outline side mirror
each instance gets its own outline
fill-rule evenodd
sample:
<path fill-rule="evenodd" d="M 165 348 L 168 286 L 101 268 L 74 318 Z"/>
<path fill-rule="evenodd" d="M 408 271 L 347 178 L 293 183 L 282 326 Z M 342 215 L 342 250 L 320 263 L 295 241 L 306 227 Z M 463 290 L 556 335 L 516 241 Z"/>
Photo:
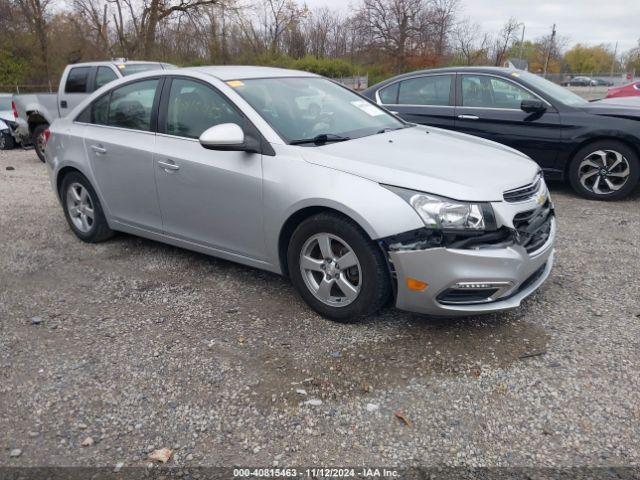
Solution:
<path fill-rule="evenodd" d="M 246 150 L 244 130 L 239 125 L 232 123 L 226 123 L 213 126 L 203 132 L 199 138 L 199 142 L 204 148 L 214 150 L 242 151 Z"/>
<path fill-rule="evenodd" d="M 538 99 L 527 99 L 521 101 L 521 110 L 528 113 L 537 113 L 545 111 L 546 107 L 542 101 Z"/>

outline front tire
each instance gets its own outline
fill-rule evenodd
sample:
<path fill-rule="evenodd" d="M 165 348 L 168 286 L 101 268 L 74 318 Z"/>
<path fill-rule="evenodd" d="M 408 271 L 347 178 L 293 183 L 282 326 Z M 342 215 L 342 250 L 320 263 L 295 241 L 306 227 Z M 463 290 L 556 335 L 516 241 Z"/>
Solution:
<path fill-rule="evenodd" d="M 364 317 L 375 313 L 389 300 L 391 289 L 388 268 L 382 251 L 355 222 L 338 214 L 330 213 L 320 213 L 305 220 L 295 230 L 290 241 L 287 255 L 289 275 L 294 286 L 305 302 L 321 315 L 332 320 L 345 323 L 355 322 Z"/>
<path fill-rule="evenodd" d="M 575 155 L 569 167 L 569 180 L 574 190 L 583 197 L 596 200 L 617 200 L 625 197 L 631 193 L 638 183 L 640 176 L 640 162 L 636 152 L 623 143 L 612 140 L 604 140 L 589 144 L 578 151 Z"/>
<path fill-rule="evenodd" d="M 99 200 L 89 181 L 80 172 L 73 172 L 66 175 L 63 179 L 60 192 L 64 213 L 68 223 L 75 235 L 84 242 L 91 243 L 97 243 L 106 240 L 115 234 L 109 227 L 106 220 Z"/>
<path fill-rule="evenodd" d="M 44 133 L 47 128 L 49 128 L 49 124 L 41 124 L 36 126 L 33 132 L 33 137 L 35 150 L 38 157 L 44 164 L 45 161 L 44 152 L 46 141 Z"/>

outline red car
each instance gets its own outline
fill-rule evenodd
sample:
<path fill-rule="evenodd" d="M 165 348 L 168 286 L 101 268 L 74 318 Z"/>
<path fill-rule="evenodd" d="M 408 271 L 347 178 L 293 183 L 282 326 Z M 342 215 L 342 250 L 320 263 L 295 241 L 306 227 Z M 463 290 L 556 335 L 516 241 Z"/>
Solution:
<path fill-rule="evenodd" d="M 640 81 L 636 81 L 629 84 L 618 87 L 609 88 L 606 98 L 621 97 L 636 96 L 640 96 Z"/>

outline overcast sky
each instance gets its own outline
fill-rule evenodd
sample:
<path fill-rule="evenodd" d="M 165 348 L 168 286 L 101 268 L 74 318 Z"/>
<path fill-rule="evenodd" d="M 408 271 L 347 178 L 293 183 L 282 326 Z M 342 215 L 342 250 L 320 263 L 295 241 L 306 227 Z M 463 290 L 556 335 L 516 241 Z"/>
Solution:
<path fill-rule="evenodd" d="M 618 41 L 618 53 L 636 46 L 640 35 L 640 0 L 556 0 L 552 1 L 536 0 L 462 0 L 461 17 L 468 17 L 482 26 L 484 30 L 492 32 L 499 30 L 509 17 L 514 17 L 526 24 L 525 39 L 533 39 L 550 32 L 553 22 L 557 24 L 558 35 L 567 37 L 570 45 L 579 42 L 592 45 L 603 43 L 613 46 Z M 326 6 L 348 13 L 350 4 L 355 4 L 352 0 L 306 0 L 308 6 L 312 8 Z"/>

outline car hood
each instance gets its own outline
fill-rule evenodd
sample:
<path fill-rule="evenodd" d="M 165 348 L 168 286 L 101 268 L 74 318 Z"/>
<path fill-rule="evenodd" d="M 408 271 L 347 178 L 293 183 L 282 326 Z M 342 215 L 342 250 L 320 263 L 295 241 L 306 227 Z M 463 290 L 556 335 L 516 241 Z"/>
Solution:
<path fill-rule="evenodd" d="M 430 127 L 417 126 L 314 148 L 304 148 L 303 155 L 306 161 L 352 174 L 380 183 L 426 192 L 458 200 L 477 201 L 501 201 L 503 191 L 526 185 L 532 182 L 540 168 L 529 157 L 511 148 L 473 136 Z"/>
<path fill-rule="evenodd" d="M 609 103 L 601 103 L 597 101 L 596 102 L 592 102 L 587 105 L 580 107 L 580 110 L 584 111 L 584 112 L 596 115 L 635 119 L 640 120 L 640 107 L 636 106 L 631 106 Z"/>

